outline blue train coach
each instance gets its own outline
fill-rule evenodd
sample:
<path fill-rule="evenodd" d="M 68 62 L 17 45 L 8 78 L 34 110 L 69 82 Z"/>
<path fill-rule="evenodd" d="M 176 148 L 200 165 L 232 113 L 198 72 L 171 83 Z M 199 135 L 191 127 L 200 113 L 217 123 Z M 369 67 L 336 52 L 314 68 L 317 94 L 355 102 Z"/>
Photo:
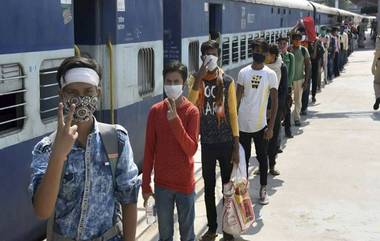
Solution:
<path fill-rule="evenodd" d="M 36 142 L 56 128 L 56 113 L 58 102 L 56 72 L 64 58 L 77 54 L 93 57 L 103 66 L 103 93 L 96 116 L 101 121 L 120 124 L 126 127 L 129 132 L 136 162 L 141 169 L 142 164 L 147 114 L 151 106 L 162 98 L 163 82 L 161 73 L 165 62 L 172 60 L 180 60 L 188 66 L 190 73 L 194 73 L 200 66 L 200 44 L 210 38 L 218 40 L 222 49 L 220 63 L 227 72 L 235 77 L 239 69 L 251 62 L 252 53 L 249 47 L 255 37 L 264 37 L 270 42 L 275 42 L 279 36 L 287 34 L 297 21 L 304 16 L 313 16 L 318 26 L 335 24 L 345 18 L 360 16 L 303 0 L 114 0 L 44 0 L 37 1 L 19 0 L 2 0 L 0 11 L 0 61 L 0 184 L 0 207 L 2 211 L 0 218 L 0 239 L 6 241 L 42 240 L 45 232 L 45 225 L 35 217 L 27 189 L 30 179 L 31 152 Z"/>

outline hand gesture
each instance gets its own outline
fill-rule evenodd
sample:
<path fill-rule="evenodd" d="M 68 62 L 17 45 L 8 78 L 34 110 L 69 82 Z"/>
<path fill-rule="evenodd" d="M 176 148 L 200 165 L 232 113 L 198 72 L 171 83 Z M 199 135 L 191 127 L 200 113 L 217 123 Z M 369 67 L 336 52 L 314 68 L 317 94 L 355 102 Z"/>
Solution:
<path fill-rule="evenodd" d="M 59 102 L 58 113 L 58 124 L 56 136 L 54 141 L 53 148 L 54 154 L 65 159 L 66 159 L 66 157 L 70 152 L 74 143 L 78 137 L 78 131 L 77 133 L 78 126 L 76 125 L 71 126 L 73 117 L 74 109 L 75 111 L 75 106 L 74 104 L 70 106 L 70 109 L 66 120 L 64 119 L 63 110 L 63 104 Z"/>
<path fill-rule="evenodd" d="M 273 129 L 269 128 L 266 128 L 264 131 L 264 139 L 268 141 L 271 139 L 272 139 L 273 135 Z"/>
<path fill-rule="evenodd" d="M 208 59 L 207 63 L 206 60 L 203 62 L 200 68 L 196 74 L 196 80 L 198 80 L 198 81 L 203 79 L 206 75 L 208 71 L 208 65 L 211 61 L 211 59 Z"/>
<path fill-rule="evenodd" d="M 176 106 L 175 101 L 172 99 L 168 98 L 166 101 L 168 108 L 167 117 L 169 121 L 177 117 Z"/>

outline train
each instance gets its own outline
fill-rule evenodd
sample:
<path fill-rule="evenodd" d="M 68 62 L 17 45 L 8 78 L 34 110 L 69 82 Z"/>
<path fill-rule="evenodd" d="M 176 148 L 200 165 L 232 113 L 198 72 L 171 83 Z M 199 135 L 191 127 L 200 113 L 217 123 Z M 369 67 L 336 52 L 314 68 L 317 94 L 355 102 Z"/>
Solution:
<path fill-rule="evenodd" d="M 41 0 L 37 1 L 19 0 L 2 0 L 0 11 L 0 30 L 3 34 L 0 39 L 0 190 L 0 241 L 11 241 L 41 240 L 45 234 L 46 222 L 37 219 L 33 212 L 31 197 L 27 190 L 30 179 L 31 152 L 38 141 L 56 128 L 56 114 L 58 102 L 58 86 L 56 82 L 57 69 L 64 59 L 75 54 L 95 58 L 103 67 L 104 77 L 102 81 L 103 93 L 96 116 L 99 121 L 122 124 L 128 131 L 137 165 L 142 167 L 146 120 L 150 107 L 163 98 L 163 84 L 162 71 L 164 64 L 172 60 L 179 60 L 187 65 L 190 73 L 194 73 L 201 65 L 200 52 L 200 44 L 210 38 L 218 38 L 222 51 L 220 63 L 226 72 L 235 77 L 238 70 L 251 62 L 252 53 L 249 47 L 254 38 L 262 37 L 273 43 L 278 37 L 289 32 L 299 18 L 313 16 L 317 27 L 335 25 L 347 19 L 359 23 L 364 16 L 346 11 L 303 0 L 101 0 Z"/>

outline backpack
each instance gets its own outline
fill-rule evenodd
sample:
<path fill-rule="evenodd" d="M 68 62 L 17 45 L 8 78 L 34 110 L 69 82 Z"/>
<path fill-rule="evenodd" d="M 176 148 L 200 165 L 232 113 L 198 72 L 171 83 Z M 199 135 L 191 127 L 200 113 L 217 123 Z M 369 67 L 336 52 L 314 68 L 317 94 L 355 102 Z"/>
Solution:
<path fill-rule="evenodd" d="M 112 175 L 112 179 L 114 190 L 116 186 L 116 181 L 115 176 L 117 163 L 120 155 L 119 151 L 120 151 L 118 138 L 116 125 L 107 124 L 98 122 L 99 131 L 103 146 L 107 154 L 107 157 L 110 164 Z M 54 224 L 55 212 L 54 212 L 48 220 L 47 227 L 47 233 L 46 235 L 47 241 L 53 241 Z M 56 131 L 49 136 L 49 138 L 53 143 L 55 139 Z M 65 164 L 64 167 L 65 169 Z"/>

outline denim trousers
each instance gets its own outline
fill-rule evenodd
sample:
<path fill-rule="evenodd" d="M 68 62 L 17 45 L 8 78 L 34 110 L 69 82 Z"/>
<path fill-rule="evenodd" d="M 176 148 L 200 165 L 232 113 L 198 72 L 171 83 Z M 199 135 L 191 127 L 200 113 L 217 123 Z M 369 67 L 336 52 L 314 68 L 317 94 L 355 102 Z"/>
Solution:
<path fill-rule="evenodd" d="M 189 194 L 185 194 L 159 187 L 156 184 L 155 189 L 155 199 L 157 211 L 158 226 L 159 232 L 159 241 L 173 241 L 174 225 L 174 205 L 177 209 L 180 235 L 182 241 L 194 241 L 195 239 L 194 227 L 195 211 L 195 192 Z"/>

